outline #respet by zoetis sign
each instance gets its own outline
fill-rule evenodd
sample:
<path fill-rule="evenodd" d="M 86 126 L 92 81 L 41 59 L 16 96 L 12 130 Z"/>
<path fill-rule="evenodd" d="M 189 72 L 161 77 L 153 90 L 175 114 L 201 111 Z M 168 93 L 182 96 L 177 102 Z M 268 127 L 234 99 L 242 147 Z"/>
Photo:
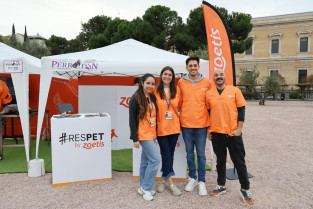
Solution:
<path fill-rule="evenodd" d="M 77 69 L 84 70 L 97 70 L 98 68 L 99 62 L 98 64 L 96 60 L 90 59 L 85 60 L 79 59 L 60 59 L 56 60 L 52 60 L 50 64 L 50 67 L 53 69 L 58 69 L 67 70 L 65 69 L 73 70 Z"/>
<path fill-rule="evenodd" d="M 5 60 L 4 59 L 3 64 L 4 73 L 22 73 L 23 71 L 23 61 L 21 60 Z"/>
<path fill-rule="evenodd" d="M 75 133 L 75 134 L 63 132 L 59 138 L 59 141 L 60 145 L 71 144 L 76 148 L 89 149 L 95 148 L 104 147 L 104 140 L 103 142 L 104 137 L 104 133 L 81 133 L 79 134 Z"/>

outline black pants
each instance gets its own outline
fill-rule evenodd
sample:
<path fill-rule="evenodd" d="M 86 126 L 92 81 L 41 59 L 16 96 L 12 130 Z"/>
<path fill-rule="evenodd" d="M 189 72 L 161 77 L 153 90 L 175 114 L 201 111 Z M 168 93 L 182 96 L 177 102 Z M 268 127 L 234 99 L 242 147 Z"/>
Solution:
<path fill-rule="evenodd" d="M 227 148 L 228 148 L 232 162 L 233 162 L 238 174 L 240 184 L 242 189 L 249 189 L 250 183 L 248 179 L 248 175 L 246 166 L 245 161 L 245 151 L 242 136 L 229 136 L 225 134 L 212 133 L 212 142 L 213 148 L 217 158 L 217 163 L 216 167 L 218 175 L 217 181 L 218 185 L 225 185 L 226 181 L 226 170 Z"/>

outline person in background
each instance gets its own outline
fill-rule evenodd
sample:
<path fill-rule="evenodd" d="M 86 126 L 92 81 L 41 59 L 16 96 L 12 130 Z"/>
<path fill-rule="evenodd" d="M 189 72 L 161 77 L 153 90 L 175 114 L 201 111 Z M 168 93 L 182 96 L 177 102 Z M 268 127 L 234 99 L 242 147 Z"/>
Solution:
<path fill-rule="evenodd" d="M 217 181 L 218 185 L 215 189 L 209 192 L 211 196 L 218 196 L 226 193 L 226 189 L 225 185 L 226 181 L 226 166 L 227 148 L 228 148 L 230 156 L 238 173 L 239 181 L 241 185 L 240 194 L 243 200 L 246 204 L 253 205 L 254 203 L 250 190 L 250 185 L 245 160 L 245 150 L 242 138 L 242 130 L 245 114 L 245 105 L 247 104 L 240 90 L 236 87 L 225 84 L 226 78 L 225 74 L 223 70 L 215 70 L 213 73 L 213 79 L 217 88 L 213 88 L 206 93 L 206 104 L 210 114 L 211 123 L 207 139 L 212 140 L 213 149 L 216 155 L 217 161 L 216 167 L 218 176 Z"/>
<path fill-rule="evenodd" d="M 157 138 L 159 145 L 161 154 L 162 162 L 162 168 L 161 170 L 162 174 L 161 178 L 164 179 L 158 186 L 157 189 L 158 192 L 163 192 L 167 187 L 171 190 L 172 195 L 177 196 L 181 195 L 181 191 L 174 185 L 171 177 L 175 175 L 173 168 L 174 154 L 180 131 L 181 132 L 178 112 L 179 98 L 179 90 L 176 86 L 175 75 L 174 71 L 172 67 L 166 66 L 161 71 L 158 85 L 154 94 L 156 96 L 156 100 L 158 109 L 157 120 Z"/>
<path fill-rule="evenodd" d="M 3 109 L 4 105 L 5 105 L 11 102 L 12 101 L 12 97 L 9 92 L 9 89 L 5 82 L 4 83 L 1 79 L 0 82 L 0 103 L 1 101 L 0 113 Z"/>
<path fill-rule="evenodd" d="M 134 86 L 138 86 L 140 81 L 140 78 L 135 78 L 134 81 Z"/>
<path fill-rule="evenodd" d="M 206 172 L 205 167 L 206 160 L 205 153 L 207 130 L 210 124 L 209 115 L 206 108 L 205 99 L 206 92 L 211 88 L 211 82 L 200 73 L 198 71 L 200 70 L 199 61 L 199 57 L 189 57 L 186 61 L 186 69 L 189 73 L 178 81 L 178 86 L 181 91 L 181 110 L 180 119 L 183 137 L 185 142 L 187 155 L 187 161 L 189 169 L 189 177 L 187 185 L 185 187 L 185 191 L 192 191 L 198 184 L 199 195 L 203 196 L 207 195 L 207 192 L 205 184 L 205 176 Z M 198 166 L 198 177 L 197 179 L 194 150 L 195 146 L 196 147 Z"/>
<path fill-rule="evenodd" d="M 160 157 L 156 145 L 157 138 L 156 131 L 156 119 L 157 111 L 156 100 L 155 96 L 150 93 L 154 90 L 155 84 L 155 79 L 153 75 L 149 74 L 146 74 L 142 76 L 137 90 L 131 98 L 129 104 L 129 115 L 130 137 L 133 141 L 133 145 L 136 149 L 142 147 L 141 159 L 140 166 L 140 188 L 138 189 L 138 193 L 143 196 L 144 199 L 148 201 L 152 201 L 155 193 L 152 189 L 157 173 L 158 167 L 160 163 Z"/>

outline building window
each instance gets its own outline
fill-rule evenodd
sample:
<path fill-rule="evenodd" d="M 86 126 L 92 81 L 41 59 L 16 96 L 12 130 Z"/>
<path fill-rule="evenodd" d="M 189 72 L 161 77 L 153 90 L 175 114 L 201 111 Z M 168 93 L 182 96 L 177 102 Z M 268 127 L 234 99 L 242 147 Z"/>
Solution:
<path fill-rule="evenodd" d="M 248 38 L 252 39 L 252 44 L 250 48 L 245 51 L 245 55 L 253 55 L 254 53 L 254 49 L 253 51 L 254 47 L 254 43 L 255 35 L 249 35 Z"/>
<path fill-rule="evenodd" d="M 252 55 L 252 44 L 251 47 L 247 50 L 246 50 L 245 54 L 248 55 Z"/>
<path fill-rule="evenodd" d="M 272 33 L 268 35 L 270 40 L 269 53 L 270 55 L 277 56 L 275 55 L 280 55 L 281 51 L 282 39 L 283 34 L 279 32 L 275 32 L 273 33 Z"/>
<path fill-rule="evenodd" d="M 270 76 L 274 76 L 278 75 L 279 71 L 280 70 L 270 70 Z"/>
<path fill-rule="evenodd" d="M 307 30 L 304 30 L 297 32 L 298 36 L 298 53 L 304 53 L 304 54 L 308 52 L 310 52 L 310 39 L 312 32 L 313 31 Z"/>
<path fill-rule="evenodd" d="M 279 53 L 279 39 L 273 39 L 272 41 L 271 52 L 272 54 Z"/>
<path fill-rule="evenodd" d="M 298 72 L 298 83 L 302 83 L 303 82 L 303 78 L 304 80 L 307 76 L 307 69 L 300 69 Z"/>
<path fill-rule="evenodd" d="M 303 37 L 301 38 L 300 39 L 300 52 L 308 52 L 308 37 Z"/>

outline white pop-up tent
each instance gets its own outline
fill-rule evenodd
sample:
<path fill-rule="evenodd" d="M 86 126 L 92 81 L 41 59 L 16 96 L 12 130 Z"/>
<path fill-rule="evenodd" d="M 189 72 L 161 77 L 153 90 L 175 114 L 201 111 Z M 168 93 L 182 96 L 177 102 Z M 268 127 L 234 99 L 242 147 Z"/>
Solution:
<path fill-rule="evenodd" d="M 41 69 L 40 59 L 34 57 L 17 50 L 2 43 L 0 43 L 0 73 L 7 73 L 5 65 L 13 61 L 18 61 L 22 66 L 21 68 L 22 72 L 11 73 L 11 75 L 15 91 L 16 97 L 22 128 L 24 139 L 25 149 L 27 162 L 29 162 L 29 146 L 26 146 L 30 141 L 29 137 L 30 133 L 29 134 L 30 129 L 29 118 L 29 94 L 28 96 L 29 90 L 29 73 L 39 73 Z"/>
<path fill-rule="evenodd" d="M 181 75 L 186 73 L 186 66 L 185 61 L 188 57 L 184 55 L 177 54 L 156 48 L 132 39 L 127 40 L 104 47 L 92 50 L 79 52 L 46 57 L 41 58 L 41 67 L 42 67 L 40 84 L 39 107 L 37 130 L 36 158 L 38 158 L 38 153 L 39 141 L 43 118 L 49 90 L 52 75 L 55 74 L 67 77 L 76 78 L 85 75 L 120 76 L 140 76 L 146 73 L 151 73 L 157 77 L 164 66 L 172 66 L 176 74 Z M 200 60 L 200 72 L 208 78 L 209 72 L 209 62 L 205 60 Z"/>

